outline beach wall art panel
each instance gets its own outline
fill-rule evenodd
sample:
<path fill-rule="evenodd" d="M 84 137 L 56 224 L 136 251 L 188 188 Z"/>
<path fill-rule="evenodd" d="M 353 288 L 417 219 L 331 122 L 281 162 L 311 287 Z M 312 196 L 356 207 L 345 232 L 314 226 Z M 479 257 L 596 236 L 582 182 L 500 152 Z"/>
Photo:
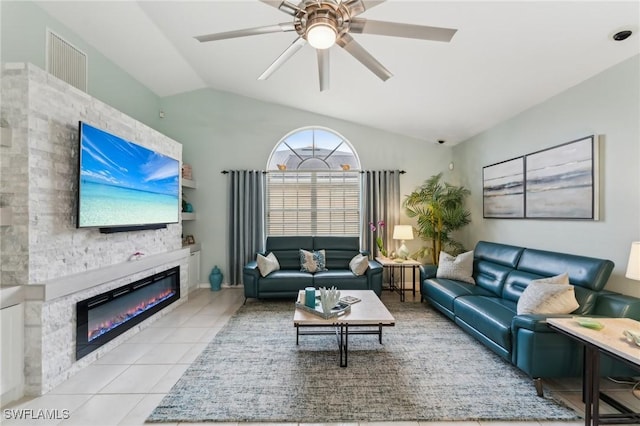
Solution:
<path fill-rule="evenodd" d="M 486 218 L 523 218 L 525 206 L 524 201 L 524 157 L 520 157 L 483 167 L 483 216 Z"/>
<path fill-rule="evenodd" d="M 595 134 L 587 137 L 533 153 L 525 156 L 525 218 L 584 219 L 598 220 L 598 146 Z"/>

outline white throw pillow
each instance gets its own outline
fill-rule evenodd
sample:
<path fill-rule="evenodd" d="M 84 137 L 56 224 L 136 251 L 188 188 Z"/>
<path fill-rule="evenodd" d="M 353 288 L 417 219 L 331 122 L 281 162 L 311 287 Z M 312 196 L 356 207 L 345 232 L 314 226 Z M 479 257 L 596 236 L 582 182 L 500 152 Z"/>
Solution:
<path fill-rule="evenodd" d="M 369 260 L 368 257 L 361 254 L 357 254 L 357 255 L 353 257 L 349 264 L 351 270 L 355 275 L 360 276 L 364 274 L 368 268 L 369 264 Z"/>
<path fill-rule="evenodd" d="M 473 251 L 466 252 L 454 257 L 443 251 L 440 252 L 439 262 L 436 274 L 436 278 L 443 278 L 457 280 L 469 283 L 470 284 L 475 284 L 475 281 L 472 276 L 473 268 Z"/>
<path fill-rule="evenodd" d="M 272 272 L 280 269 L 279 263 L 274 253 L 272 252 L 265 256 L 258 254 L 257 257 L 257 262 L 258 268 L 262 277 L 265 277 Z"/>
<path fill-rule="evenodd" d="M 311 252 L 303 249 L 298 250 L 300 254 L 301 272 L 307 272 L 314 273 L 320 271 L 327 271 L 326 264 L 325 249 Z"/>
<path fill-rule="evenodd" d="M 562 274 L 557 276 L 531 281 L 525 289 L 519 299 L 517 305 L 517 314 L 568 314 L 576 310 L 580 306 L 575 297 L 575 291 L 574 286 L 569 285 L 568 274 Z"/>

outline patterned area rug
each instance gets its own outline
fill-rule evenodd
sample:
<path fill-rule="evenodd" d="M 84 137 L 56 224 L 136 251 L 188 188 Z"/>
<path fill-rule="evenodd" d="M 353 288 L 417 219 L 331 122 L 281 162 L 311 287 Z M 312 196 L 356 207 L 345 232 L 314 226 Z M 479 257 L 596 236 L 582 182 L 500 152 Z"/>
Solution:
<path fill-rule="evenodd" d="M 335 336 L 300 336 L 300 345 L 295 345 L 295 329 L 292 323 L 294 302 L 250 301 L 240 309 L 187 370 L 146 421 L 153 422 L 201 422 L 205 421 L 236 422 L 298 422 L 391 421 L 538 420 L 567 420 L 579 418 L 574 411 L 551 399 L 537 397 L 532 381 L 528 377 L 477 342 L 440 314 L 419 303 L 388 302 L 387 306 L 396 319 L 396 326 L 384 329 L 382 346 L 373 335 L 349 336 L 349 367 L 340 369 Z"/>

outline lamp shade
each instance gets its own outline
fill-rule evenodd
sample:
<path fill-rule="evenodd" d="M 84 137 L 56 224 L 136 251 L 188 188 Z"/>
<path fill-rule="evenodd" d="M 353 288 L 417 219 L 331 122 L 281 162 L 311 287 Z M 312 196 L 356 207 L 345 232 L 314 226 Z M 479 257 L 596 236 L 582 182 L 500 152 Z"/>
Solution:
<path fill-rule="evenodd" d="M 414 238 L 413 235 L 413 229 L 411 225 L 394 225 L 393 239 L 398 240 L 411 240 Z"/>
<path fill-rule="evenodd" d="M 625 276 L 631 279 L 640 281 L 640 242 L 632 242 L 631 247 L 628 263 L 627 270 Z"/>

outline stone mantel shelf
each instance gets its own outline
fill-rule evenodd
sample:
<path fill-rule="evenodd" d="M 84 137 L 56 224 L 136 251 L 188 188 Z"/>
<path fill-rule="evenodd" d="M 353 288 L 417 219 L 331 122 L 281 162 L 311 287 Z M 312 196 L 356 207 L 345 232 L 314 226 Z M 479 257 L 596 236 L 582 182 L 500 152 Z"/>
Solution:
<path fill-rule="evenodd" d="M 181 260 L 190 256 L 190 252 L 189 248 L 184 248 L 173 251 L 159 254 L 144 256 L 137 260 L 133 260 L 97 269 L 54 279 L 43 284 L 31 284 L 23 286 L 25 300 L 36 301 L 48 301 L 86 290 L 96 286 L 169 263 Z"/>

